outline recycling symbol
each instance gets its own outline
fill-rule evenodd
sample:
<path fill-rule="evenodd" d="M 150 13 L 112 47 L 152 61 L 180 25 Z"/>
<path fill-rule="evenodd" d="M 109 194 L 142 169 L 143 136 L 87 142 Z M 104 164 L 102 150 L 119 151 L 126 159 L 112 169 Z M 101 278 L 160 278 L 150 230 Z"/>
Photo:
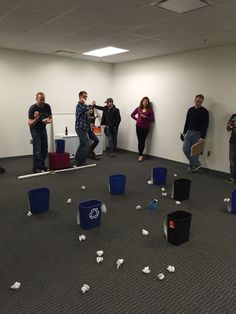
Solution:
<path fill-rule="evenodd" d="M 89 217 L 91 220 L 96 219 L 99 217 L 100 213 L 99 209 L 97 208 L 92 208 L 89 214 Z"/>

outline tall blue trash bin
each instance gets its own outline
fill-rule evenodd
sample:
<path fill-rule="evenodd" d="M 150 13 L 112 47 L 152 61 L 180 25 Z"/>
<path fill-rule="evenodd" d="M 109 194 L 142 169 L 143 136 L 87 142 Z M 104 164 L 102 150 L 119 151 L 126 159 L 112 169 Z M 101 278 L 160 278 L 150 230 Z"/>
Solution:
<path fill-rule="evenodd" d="M 232 193 L 231 198 L 231 213 L 232 213 L 236 214 L 236 191 L 235 189 Z"/>
<path fill-rule="evenodd" d="M 91 229 L 100 225 L 101 217 L 101 208 L 102 202 L 98 200 L 88 200 L 80 203 L 79 204 L 79 208 L 80 224 L 81 228 L 86 229 L 86 230 Z"/>
<path fill-rule="evenodd" d="M 153 184 L 156 185 L 162 185 L 166 184 L 167 172 L 167 168 L 163 167 L 156 167 L 158 168 L 153 168 L 152 172 Z"/>
<path fill-rule="evenodd" d="M 55 139 L 56 147 L 56 153 L 60 154 L 64 154 L 65 152 L 65 140 L 61 139 L 57 139 L 56 141 Z"/>
<path fill-rule="evenodd" d="M 126 176 L 122 174 L 116 174 L 114 175 L 109 176 L 109 189 L 110 193 L 115 195 L 120 194 L 125 194 Z"/>
<path fill-rule="evenodd" d="M 30 211 L 34 214 L 45 212 L 49 210 L 50 191 L 48 188 L 38 188 L 40 189 L 29 190 L 28 193 L 29 203 Z"/>

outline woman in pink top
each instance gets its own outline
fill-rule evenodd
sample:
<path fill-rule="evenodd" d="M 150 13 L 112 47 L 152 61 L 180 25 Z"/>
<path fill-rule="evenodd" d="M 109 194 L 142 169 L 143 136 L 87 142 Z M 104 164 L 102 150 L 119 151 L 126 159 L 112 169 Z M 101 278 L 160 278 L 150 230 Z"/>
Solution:
<path fill-rule="evenodd" d="M 143 97 L 140 103 L 139 107 L 138 107 L 132 112 L 131 116 L 135 121 L 136 119 L 136 130 L 138 141 L 138 146 L 139 156 L 138 160 L 139 162 L 143 161 L 144 157 L 143 158 L 143 153 L 145 146 L 145 141 L 151 126 L 151 123 L 154 122 L 154 113 L 151 107 L 151 105 L 150 101 L 148 97 Z"/>

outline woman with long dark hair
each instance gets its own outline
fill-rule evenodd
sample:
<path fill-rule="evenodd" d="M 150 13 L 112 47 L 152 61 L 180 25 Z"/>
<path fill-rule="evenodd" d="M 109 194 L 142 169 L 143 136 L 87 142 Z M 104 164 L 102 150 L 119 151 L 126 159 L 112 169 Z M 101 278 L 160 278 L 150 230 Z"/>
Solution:
<path fill-rule="evenodd" d="M 151 126 L 151 123 L 154 122 L 154 114 L 149 98 L 146 96 L 141 99 L 139 107 L 138 107 L 132 112 L 131 116 L 135 121 L 136 119 L 136 132 L 138 140 L 138 146 L 139 156 L 138 161 L 140 162 L 144 160 L 143 153 L 145 146 L 145 142 Z"/>

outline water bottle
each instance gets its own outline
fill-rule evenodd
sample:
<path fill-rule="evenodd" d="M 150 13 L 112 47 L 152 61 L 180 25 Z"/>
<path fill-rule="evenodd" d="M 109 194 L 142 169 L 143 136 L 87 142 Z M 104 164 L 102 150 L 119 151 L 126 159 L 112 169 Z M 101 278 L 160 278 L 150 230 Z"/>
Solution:
<path fill-rule="evenodd" d="M 68 133 L 68 128 L 66 126 L 65 130 L 65 134 L 67 137 Z"/>

